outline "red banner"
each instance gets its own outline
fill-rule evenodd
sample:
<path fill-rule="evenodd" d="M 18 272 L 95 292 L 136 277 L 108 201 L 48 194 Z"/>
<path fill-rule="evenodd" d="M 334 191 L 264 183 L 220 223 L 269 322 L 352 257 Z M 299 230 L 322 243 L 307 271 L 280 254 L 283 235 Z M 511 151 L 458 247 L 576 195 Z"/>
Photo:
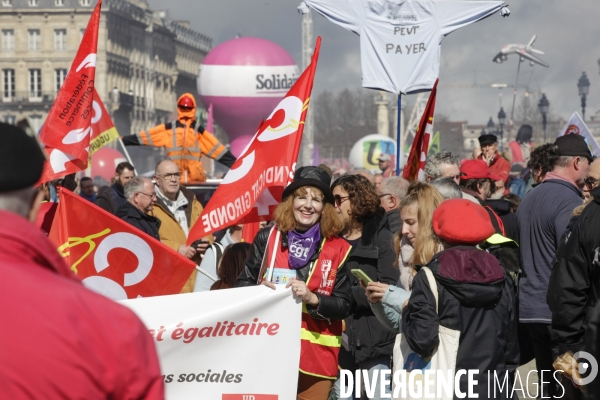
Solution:
<path fill-rule="evenodd" d="M 103 1 L 99 0 L 91 16 L 87 27 L 71 67 L 43 126 L 39 136 L 46 149 L 48 159 L 40 183 L 82 170 L 87 167 L 94 109 L 94 83 L 96 68 L 97 47 L 101 5 Z"/>
<path fill-rule="evenodd" d="M 87 287 L 116 300 L 174 294 L 179 293 L 195 268 L 195 264 L 150 236 L 68 190 L 59 188 L 59 203 L 49 237 L 56 245 L 60 253 L 74 272 L 81 278 Z"/>
<path fill-rule="evenodd" d="M 408 159 L 403 171 L 403 177 L 410 181 L 424 181 L 424 170 L 426 162 L 429 145 L 432 136 L 434 115 L 437 90 L 438 79 L 437 78 L 430 95 L 419 125 L 417 129 Z"/>
<path fill-rule="evenodd" d="M 210 200 L 188 236 L 188 244 L 211 233 L 237 223 L 249 223 L 272 219 L 272 213 L 281 200 L 281 195 L 285 187 L 293 178 L 300 145 L 317 63 L 321 39 L 318 37 L 315 50 L 310 64 L 271 114 L 261 125 L 252 140 L 244 150 L 225 177 Z"/>

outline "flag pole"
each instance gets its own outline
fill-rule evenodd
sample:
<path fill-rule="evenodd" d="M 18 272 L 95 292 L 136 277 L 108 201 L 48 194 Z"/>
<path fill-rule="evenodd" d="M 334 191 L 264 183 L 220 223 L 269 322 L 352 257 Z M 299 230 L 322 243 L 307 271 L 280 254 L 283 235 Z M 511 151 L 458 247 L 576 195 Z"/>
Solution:
<path fill-rule="evenodd" d="M 133 166 L 134 166 L 134 173 L 136 176 L 138 175 L 136 170 L 135 169 L 135 165 L 134 165 L 130 156 L 122 140 L 121 136 L 119 136 L 118 140 L 123 149 L 124 154 L 128 162 Z"/>
<path fill-rule="evenodd" d="M 398 115 L 397 116 L 398 121 L 397 126 L 397 132 L 396 155 L 396 176 L 400 176 L 401 158 L 402 158 L 401 147 L 401 131 L 402 133 L 401 124 L 402 123 L 401 118 L 402 113 L 401 106 L 402 94 L 398 95 L 397 111 Z"/>

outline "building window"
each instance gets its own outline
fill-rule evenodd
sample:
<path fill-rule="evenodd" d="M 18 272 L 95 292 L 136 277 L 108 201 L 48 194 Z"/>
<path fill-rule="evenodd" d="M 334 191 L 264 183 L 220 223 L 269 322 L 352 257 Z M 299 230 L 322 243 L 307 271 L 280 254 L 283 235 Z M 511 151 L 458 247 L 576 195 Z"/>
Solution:
<path fill-rule="evenodd" d="M 54 46 L 55 50 L 60 51 L 62 51 L 67 49 L 66 31 L 66 29 L 55 29 L 54 32 Z"/>
<path fill-rule="evenodd" d="M 91 0 L 80 0 L 81 5 L 84 6 L 90 6 L 91 4 Z"/>
<path fill-rule="evenodd" d="M 37 51 L 41 49 L 40 30 L 38 29 L 32 29 L 28 30 L 28 46 L 29 50 Z"/>
<path fill-rule="evenodd" d="M 28 5 L 31 7 L 37 7 L 39 4 L 39 0 L 28 0 Z"/>
<path fill-rule="evenodd" d="M 29 99 L 41 99 L 42 95 L 41 84 L 41 69 L 29 69 Z"/>
<path fill-rule="evenodd" d="M 7 30 L 2 30 L 2 50 L 7 51 L 13 51 L 15 42 L 14 41 L 14 30 L 10 29 L 5 29 Z"/>
<path fill-rule="evenodd" d="M 3 94 L 2 96 L 4 100 L 11 100 L 15 95 L 15 73 L 14 69 L 5 69 L 1 72 L 3 72 Z"/>
<path fill-rule="evenodd" d="M 13 3 L 13 0 L 2 0 L 2 6 L 5 7 L 12 7 Z"/>
<path fill-rule="evenodd" d="M 85 28 L 81 28 L 83 29 L 80 29 L 80 42 L 81 42 L 85 33 L 86 29 Z"/>
<path fill-rule="evenodd" d="M 63 0 L 55 0 L 55 6 L 63 6 L 65 5 L 65 1 Z"/>
<path fill-rule="evenodd" d="M 3 118 L 3 122 L 7 124 L 14 125 L 16 125 L 16 116 L 14 115 L 5 115 Z"/>
<path fill-rule="evenodd" d="M 55 83 L 56 93 L 58 93 L 64 82 L 67 74 L 67 69 L 56 69 L 55 72 Z"/>

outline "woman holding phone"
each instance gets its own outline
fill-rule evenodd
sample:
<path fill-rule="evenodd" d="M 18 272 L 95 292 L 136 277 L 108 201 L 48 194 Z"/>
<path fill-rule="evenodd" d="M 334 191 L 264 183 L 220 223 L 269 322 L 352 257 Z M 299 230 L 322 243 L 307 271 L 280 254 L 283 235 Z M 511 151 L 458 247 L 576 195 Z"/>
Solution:
<path fill-rule="evenodd" d="M 395 256 L 393 248 L 393 238 L 384 209 L 380 206 L 380 198 L 371 182 L 361 175 L 346 175 L 337 179 L 332 186 L 337 213 L 344 226 L 341 235 L 353 247 L 346 264 L 348 271 L 359 269 L 372 280 L 395 286 L 398 277 L 398 270 L 394 268 Z M 396 335 L 380 323 L 372 312 L 364 289 L 355 275 L 349 276 L 352 296 L 351 315 L 346 320 L 346 334 L 348 338 L 348 347 L 341 350 L 339 365 L 346 370 L 367 369 L 370 376 L 377 370 L 390 369 L 390 357 Z M 380 391 L 376 391 L 376 396 L 380 395 Z"/>
<path fill-rule="evenodd" d="M 410 185 L 406 195 L 400 202 L 400 212 L 402 224 L 401 231 L 394 237 L 394 247 L 398 256 L 397 265 L 400 271 L 400 278 L 396 286 L 380 282 L 370 282 L 366 287 L 366 294 L 373 312 L 380 322 L 391 330 L 399 333 L 401 328 L 401 317 L 402 309 L 411 294 L 413 278 L 417 272 L 414 265 L 426 265 L 440 249 L 438 242 L 433 238 L 433 231 L 431 227 L 433 212 L 445 200 L 431 184 L 417 182 Z"/>
<path fill-rule="evenodd" d="M 349 315 L 351 294 L 345 263 L 351 246 L 337 235 L 344 229 L 336 214 L 333 194 L 329 188 L 331 177 L 326 171 L 318 167 L 307 166 L 297 170 L 293 182 L 284 189 L 281 202 L 275 212 L 275 227 L 262 229 L 253 242 L 249 256 L 246 260 L 244 269 L 236 281 L 236 287 L 261 284 L 274 289 L 276 283 L 287 283 L 286 288 L 291 287 L 294 295 L 303 301 L 300 365 L 297 399 L 327 400 L 333 383 L 338 374 L 338 360 L 342 331 L 342 320 Z"/>

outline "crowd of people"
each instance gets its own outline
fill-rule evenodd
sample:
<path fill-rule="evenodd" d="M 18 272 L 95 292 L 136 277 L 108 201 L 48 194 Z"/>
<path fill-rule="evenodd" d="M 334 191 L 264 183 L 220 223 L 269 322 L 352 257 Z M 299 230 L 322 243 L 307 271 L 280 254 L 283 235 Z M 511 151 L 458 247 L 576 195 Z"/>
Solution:
<path fill-rule="evenodd" d="M 242 242 L 242 225 L 232 225 L 215 236 L 200 238 L 188 246 L 188 234 L 203 210 L 194 194 L 182 185 L 182 167 L 168 158 L 157 164 L 152 178 L 137 176 L 133 164 L 119 163 L 112 185 L 95 190 L 90 178 L 79 180 L 77 189 L 68 181 L 59 183 L 198 264 L 181 291 L 185 293 L 263 285 L 275 290 L 274 284 L 284 282 L 303 303 L 298 399 L 342 399 L 350 390 L 352 398 L 367 398 L 365 391 L 339 379 L 339 369 L 365 370 L 378 388 L 383 372 L 391 369 L 396 335 L 402 334 L 414 352 L 426 359 L 436 352 L 441 327 L 461 332 L 455 369 L 479 370 L 475 392 L 482 398 L 490 398 L 488 373 L 510 376 L 511 385 L 493 398 L 510 398 L 515 368 L 535 360 L 541 397 L 556 396 L 570 399 L 593 398 L 600 389 L 600 379 L 586 384 L 577 366 L 577 353 L 585 351 L 599 359 L 600 309 L 598 302 L 600 290 L 600 159 L 594 159 L 582 135 L 566 135 L 549 144 L 530 146 L 531 126 L 519 129 L 520 142 L 510 148 L 519 158 L 512 163 L 499 150 L 494 134 L 479 137 L 481 153 L 463 161 L 445 150 L 427 158 L 423 182 L 409 182 L 392 174 L 389 154 L 379 157 L 380 175 L 360 170 L 332 179 L 331 171 L 326 165 L 302 167 L 296 171 L 292 183 L 286 187 L 273 219 L 256 236 L 252 243 Z M 43 229 L 44 218 L 37 216 L 41 201 L 53 199 L 53 185 L 33 188 L 42 173 L 43 157 L 35 141 L 17 128 L 2 124 L 1 129 L 11 139 L 0 150 L 0 214 L 4 222 L 0 228 L 0 260 L 0 294 L 13 303 L 27 292 L 35 295 L 19 301 L 32 307 L 1 308 L 0 316 L 8 324 L 19 325 L 26 336 L 14 334 L 1 342 L 0 385 L 18 399 L 30 370 L 21 357 L 29 342 L 32 320 L 36 320 L 36 331 L 43 332 L 47 314 L 63 322 L 71 338 L 80 335 L 90 341 L 69 345 L 59 331 L 51 328 L 26 351 L 42 358 L 40 374 L 70 381 L 80 398 L 99 398 L 94 391 L 106 392 L 112 398 L 161 398 L 163 388 L 155 352 L 141 321 L 123 308 L 83 288 L 73 277 L 42 233 L 25 220 L 36 222 Z M 103 349 L 95 363 L 84 363 L 111 372 L 100 388 L 89 379 L 98 372 L 73 370 L 84 350 L 94 345 Z M 126 326 L 128 332 L 111 340 L 103 339 L 104 324 Z M 75 322 L 73 303 L 96 315 L 82 323 Z M 45 377 L 35 389 L 44 394 L 61 389 Z M 462 392 L 469 392 L 466 375 L 456 381 Z M 438 287 L 434 293 L 425 272 L 431 271 Z M 547 377 L 560 369 L 560 383 Z M 128 345 L 126 360 L 117 355 Z M 15 282 L 28 282 L 26 292 Z"/>

